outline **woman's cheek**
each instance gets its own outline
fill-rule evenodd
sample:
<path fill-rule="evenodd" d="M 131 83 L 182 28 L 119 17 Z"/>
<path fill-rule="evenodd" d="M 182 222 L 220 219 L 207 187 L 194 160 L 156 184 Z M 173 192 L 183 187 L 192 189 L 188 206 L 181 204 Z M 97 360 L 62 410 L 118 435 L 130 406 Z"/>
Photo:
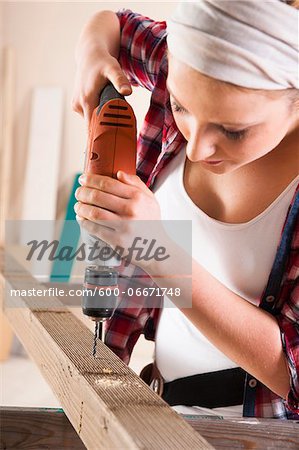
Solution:
<path fill-rule="evenodd" d="M 190 134 L 190 127 L 188 123 L 188 120 L 185 118 L 180 114 L 174 112 L 173 114 L 176 125 L 180 132 L 188 143 L 189 140 Z"/>
<path fill-rule="evenodd" d="M 257 160 L 261 158 L 266 155 L 274 149 L 277 144 L 270 136 L 269 140 L 269 135 L 265 134 L 265 135 L 258 137 L 260 138 L 249 139 L 242 145 L 238 148 L 236 152 L 237 157 L 245 162 L 252 162 Z"/>

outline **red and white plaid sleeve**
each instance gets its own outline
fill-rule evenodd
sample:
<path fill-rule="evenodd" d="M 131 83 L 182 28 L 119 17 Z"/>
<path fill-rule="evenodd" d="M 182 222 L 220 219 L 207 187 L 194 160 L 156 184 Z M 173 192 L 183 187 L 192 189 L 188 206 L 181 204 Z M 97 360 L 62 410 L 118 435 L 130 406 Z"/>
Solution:
<path fill-rule="evenodd" d="M 166 21 L 157 22 L 140 14 L 135 13 L 128 9 L 122 9 L 116 13 L 120 21 L 121 33 L 119 60 L 121 66 L 133 85 L 137 86 L 139 85 L 152 91 L 157 82 L 157 78 L 160 71 L 162 59 L 166 57 Z"/>

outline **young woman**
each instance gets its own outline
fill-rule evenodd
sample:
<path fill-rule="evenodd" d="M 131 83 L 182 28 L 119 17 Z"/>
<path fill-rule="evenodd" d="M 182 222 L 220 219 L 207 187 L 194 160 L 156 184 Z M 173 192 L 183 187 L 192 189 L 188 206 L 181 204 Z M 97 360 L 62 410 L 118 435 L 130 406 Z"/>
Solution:
<path fill-rule="evenodd" d="M 141 332 L 156 342 L 154 369 L 164 383 L 162 396 L 180 412 L 195 411 L 199 406 L 224 415 L 288 418 L 299 418 L 299 290 L 298 281 L 299 259 L 298 249 L 299 227 L 299 167 L 298 2 L 202 0 L 180 4 L 169 22 L 156 22 L 125 9 L 117 13 L 105 11 L 94 16 L 82 32 L 77 51 L 78 70 L 74 98 L 74 109 L 83 114 L 88 122 L 98 101 L 98 94 L 109 78 L 123 95 L 132 92 L 127 82 L 145 87 L 152 92 L 151 102 L 138 142 L 138 177 L 119 172 L 117 181 L 99 176 L 84 176 L 76 195 L 78 202 L 75 209 L 79 219 L 87 223 L 121 219 L 187 219 L 192 220 L 193 253 L 192 268 L 192 308 L 151 308 L 119 309 L 109 324 L 105 341 L 126 363 Z M 151 275 L 165 276 L 167 270 L 162 264 L 142 266 Z"/>

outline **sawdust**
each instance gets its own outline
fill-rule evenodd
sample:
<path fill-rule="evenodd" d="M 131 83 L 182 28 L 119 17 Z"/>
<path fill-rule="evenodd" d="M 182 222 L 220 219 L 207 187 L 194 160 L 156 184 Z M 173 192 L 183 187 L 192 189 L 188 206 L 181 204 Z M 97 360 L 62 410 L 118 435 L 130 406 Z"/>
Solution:
<path fill-rule="evenodd" d="M 136 388 L 143 388 L 142 384 L 135 381 L 124 380 L 117 376 L 113 376 L 115 377 L 103 378 L 99 378 L 95 381 L 96 385 L 106 388 L 118 387 L 127 388 L 135 387 Z"/>
<path fill-rule="evenodd" d="M 102 387 L 107 388 L 114 387 L 118 387 L 122 385 L 121 380 L 116 378 L 114 379 L 109 378 L 109 379 L 104 378 L 100 378 L 96 380 L 95 379 L 95 384 Z"/>

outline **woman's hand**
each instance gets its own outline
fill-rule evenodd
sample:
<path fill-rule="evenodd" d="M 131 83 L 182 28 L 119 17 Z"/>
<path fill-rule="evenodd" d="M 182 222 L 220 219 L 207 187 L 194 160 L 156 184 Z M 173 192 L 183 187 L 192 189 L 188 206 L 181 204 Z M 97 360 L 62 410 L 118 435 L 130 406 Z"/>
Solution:
<path fill-rule="evenodd" d="M 156 200 L 154 195 L 146 185 L 141 180 L 137 175 L 130 175 L 119 170 L 116 179 L 106 176 L 91 174 L 84 174 L 80 176 L 79 181 L 81 185 L 77 190 L 75 194 L 78 203 L 76 209 L 77 215 L 97 223 L 102 223 L 103 221 L 124 220 L 160 220 L 160 208 Z"/>
<path fill-rule="evenodd" d="M 138 262 L 138 255 L 145 254 L 152 242 L 151 255 L 162 246 L 165 239 L 165 232 L 161 220 L 160 207 L 153 194 L 137 175 L 129 175 L 119 170 L 116 179 L 99 175 L 81 175 L 80 180 L 81 187 L 77 189 L 75 196 L 79 203 L 75 204 L 75 209 L 79 223 L 88 233 L 94 235 L 111 246 L 118 253 L 117 249 L 123 249 L 123 256 L 129 254 L 133 246 L 138 244 L 139 252 L 135 251 L 130 258 L 130 262 L 143 267 L 147 266 L 150 261 L 141 259 Z M 159 255 L 163 253 L 160 248 Z"/>
<path fill-rule="evenodd" d="M 78 63 L 75 82 L 72 105 L 74 110 L 84 116 L 88 126 L 89 125 L 93 111 L 99 105 L 99 95 L 107 83 L 111 81 L 115 88 L 123 95 L 129 95 L 132 91 L 129 81 L 123 72 L 116 58 L 115 58 L 100 48 L 94 48 L 88 52 L 86 56 Z"/>
<path fill-rule="evenodd" d="M 111 81 L 115 88 L 123 95 L 129 95 L 132 91 L 130 83 L 121 68 L 117 59 L 119 54 L 120 42 L 120 26 L 118 16 L 112 11 L 100 11 L 92 16 L 83 29 L 80 36 L 76 49 L 76 57 L 77 67 L 72 104 L 74 110 L 84 116 L 88 126 L 94 109 L 99 104 L 99 95 L 107 83 Z"/>

